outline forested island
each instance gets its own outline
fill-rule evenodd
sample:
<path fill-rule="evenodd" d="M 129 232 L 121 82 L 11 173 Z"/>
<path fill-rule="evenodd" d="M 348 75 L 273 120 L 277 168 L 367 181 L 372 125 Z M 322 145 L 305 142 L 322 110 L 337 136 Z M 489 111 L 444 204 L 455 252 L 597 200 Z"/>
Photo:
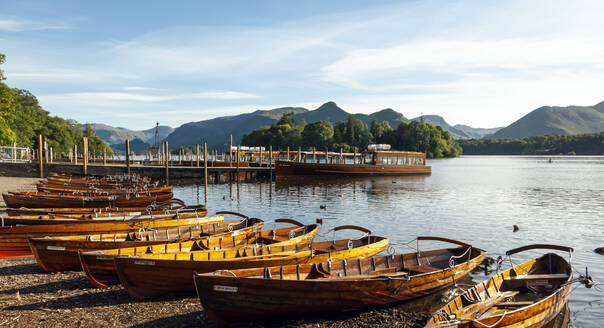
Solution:
<path fill-rule="evenodd" d="M 375 120 L 368 126 L 356 117 L 350 115 L 346 121 L 339 121 L 334 124 L 324 121 L 320 121 L 306 124 L 305 122 L 297 123 L 295 122 L 293 113 L 285 113 L 277 123 L 272 125 L 263 127 L 243 136 L 242 144 L 248 146 L 266 146 L 271 145 L 276 149 L 285 149 L 289 147 L 295 149 L 299 147 L 306 150 L 315 147 L 322 150 L 326 148 L 336 151 L 352 152 L 365 150 L 368 144 L 391 144 L 393 149 L 425 152 L 428 158 L 456 157 L 460 155 L 462 150 L 451 134 L 440 127 L 421 122 L 400 123 L 396 129 L 392 128 L 387 121 L 378 122 Z"/>
<path fill-rule="evenodd" d="M 114 153 L 102 140 L 95 135 L 95 131 L 88 124 L 82 130 L 82 125 L 74 120 L 64 119 L 56 116 L 52 116 L 40 106 L 35 96 L 28 91 L 9 87 L 5 82 L 4 72 L 0 69 L 0 146 L 11 146 L 15 143 L 20 147 L 38 148 L 38 134 L 43 134 L 48 147 L 52 147 L 56 155 L 66 155 L 68 150 L 78 144 L 78 149 L 82 149 L 82 137 L 89 137 L 89 151 L 94 156 L 100 156 L 106 146 L 108 154 Z M 5 62 L 6 56 L 0 53 L 0 65 Z"/>
<path fill-rule="evenodd" d="M 458 140 L 461 146 L 465 155 L 604 155 L 604 132 L 599 133 L 576 135 L 558 135 L 554 134 L 517 139 L 495 139 L 491 138 Z"/>

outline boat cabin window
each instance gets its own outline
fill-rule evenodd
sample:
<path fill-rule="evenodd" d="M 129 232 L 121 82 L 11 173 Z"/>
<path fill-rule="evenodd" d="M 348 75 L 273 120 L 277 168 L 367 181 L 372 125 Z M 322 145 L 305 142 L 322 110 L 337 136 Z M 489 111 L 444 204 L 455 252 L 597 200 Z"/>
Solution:
<path fill-rule="evenodd" d="M 374 153 L 368 152 L 369 153 L 365 153 L 365 155 L 364 162 L 367 163 L 375 164 L 374 159 Z"/>

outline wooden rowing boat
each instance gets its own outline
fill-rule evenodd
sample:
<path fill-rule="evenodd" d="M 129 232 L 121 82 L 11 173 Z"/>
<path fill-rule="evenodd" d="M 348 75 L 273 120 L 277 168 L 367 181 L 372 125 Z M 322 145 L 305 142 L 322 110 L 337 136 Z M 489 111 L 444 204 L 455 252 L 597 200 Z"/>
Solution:
<path fill-rule="evenodd" d="M 128 187 L 122 188 L 109 187 L 105 188 L 89 187 L 67 186 L 57 186 L 42 184 L 38 184 L 36 189 L 40 192 L 63 193 L 94 193 L 107 195 L 124 194 L 146 194 L 167 193 L 172 192 L 172 186 L 156 187 L 147 188 L 143 187 L 137 188 Z"/>
<path fill-rule="evenodd" d="M 387 238 L 375 236 L 367 236 L 357 239 L 349 239 L 299 244 L 262 246 L 255 251 L 251 250 L 227 252 L 223 257 L 214 258 L 201 252 L 193 252 L 177 254 L 171 257 L 162 255 L 144 255 L 137 257 L 120 256 L 115 258 L 115 266 L 121 283 L 130 295 L 136 298 L 147 298 L 173 292 L 182 292 L 193 293 L 195 289 L 192 278 L 194 273 L 211 272 L 216 270 L 249 268 L 321 262 L 331 259 L 346 259 L 366 257 L 375 255 L 386 249 L 388 242 Z"/>
<path fill-rule="evenodd" d="M 84 235 L 90 234 L 123 232 L 132 231 L 140 229 L 156 229 L 187 225 L 202 224 L 206 223 L 223 221 L 224 216 L 213 216 L 211 217 L 200 217 L 184 219 L 175 219 L 116 221 L 108 223 L 99 223 L 95 222 L 78 224 L 58 224 L 4 227 L 0 227 L 0 259 L 16 257 L 28 257 L 32 256 L 31 250 L 27 239 L 32 238 L 51 236 Z"/>
<path fill-rule="evenodd" d="M 86 196 L 70 194 L 31 192 L 13 192 L 9 193 L 3 193 L 3 197 L 7 207 L 17 208 L 20 207 L 39 208 L 54 207 L 68 208 L 77 207 L 132 207 L 147 206 L 157 202 L 164 202 L 168 201 L 173 197 L 173 193 L 165 193 L 150 195 L 142 195 L 138 196 L 134 195 L 128 196 L 115 195 L 103 196 L 98 195 L 90 196 Z"/>
<path fill-rule="evenodd" d="M 2 217 L 2 226 L 27 225 L 67 224 L 78 224 L 94 222 L 101 223 L 109 223 L 117 221 L 143 221 L 163 219 L 175 219 L 199 217 L 207 215 L 208 211 L 184 211 L 173 214 L 149 214 L 137 212 L 131 213 L 110 213 L 98 215 L 94 214 L 86 215 L 49 215 L 27 216 L 12 216 Z"/>
<path fill-rule="evenodd" d="M 42 269 L 49 272 L 72 271 L 78 271 L 83 270 L 78 256 L 78 250 L 82 252 L 109 249 L 140 247 L 182 241 L 198 239 L 210 236 L 227 236 L 245 234 L 262 230 L 263 220 L 252 218 L 246 218 L 238 221 L 214 222 L 203 224 L 188 225 L 164 229 L 157 229 L 149 231 L 133 231 L 125 233 L 106 234 L 35 238 L 29 239 L 30 247 L 36 260 Z"/>
<path fill-rule="evenodd" d="M 7 212 L 10 216 L 27 215 L 49 215 L 53 214 L 60 215 L 76 215 L 93 214 L 98 217 L 106 214 L 110 216 L 114 213 L 118 215 L 123 215 L 124 213 L 157 214 L 175 214 L 182 211 L 188 212 L 197 211 L 207 211 L 206 205 L 193 205 L 187 206 L 180 199 L 172 198 L 169 202 L 163 203 L 158 203 L 142 207 L 112 207 L 90 208 L 27 208 L 23 207 L 19 208 L 7 208 Z"/>
<path fill-rule="evenodd" d="M 478 284 L 452 300 L 434 314 L 428 322 L 425 328 L 464 327 L 489 327 L 493 328 L 512 327 L 529 327 L 533 328 L 542 327 L 556 317 L 567 303 L 572 287 L 573 274 L 571 264 L 557 254 L 549 253 L 542 256 L 525 262 L 492 277 Z M 551 249 L 572 252 L 572 248 L 563 246 L 551 245 L 530 245 L 507 251 L 507 256 L 520 252 L 533 249 Z"/>
<path fill-rule="evenodd" d="M 210 319 L 221 324 L 239 323 L 278 317 L 303 315 L 318 312 L 354 310 L 416 298 L 450 285 L 479 265 L 486 256 L 486 251 L 476 248 L 464 243 L 439 237 L 418 237 L 418 240 L 434 240 L 450 242 L 459 247 L 432 250 L 406 254 L 390 255 L 356 259 L 326 261 L 312 264 L 306 263 L 301 264 L 239 270 L 228 269 L 209 273 L 194 275 L 195 286 L 204 310 Z"/>
<path fill-rule="evenodd" d="M 145 247 L 116 249 L 87 252 L 80 252 L 80 262 L 87 277 L 95 286 L 102 288 L 120 283 L 116 270 L 114 258 L 121 255 L 141 256 L 147 254 L 161 254 L 172 258 L 185 255 L 178 254 L 187 254 L 190 259 L 192 253 L 196 256 L 215 258 L 235 257 L 237 253 L 247 251 L 252 253 L 259 250 L 263 245 L 289 245 L 306 244 L 312 240 L 319 230 L 319 226 L 315 224 L 303 225 L 294 220 L 286 219 L 280 219 L 275 222 L 286 222 L 295 224 L 295 226 L 264 231 L 253 231 L 249 233 L 217 238 L 211 238 Z"/>
<path fill-rule="evenodd" d="M 29 225 L 65 224 L 78 224 L 94 222 L 99 223 L 109 223 L 117 221 L 143 221 L 163 219 L 177 219 L 207 216 L 208 210 L 200 211 L 196 210 L 190 211 L 185 210 L 176 212 L 173 214 L 170 213 L 150 214 L 138 212 L 123 212 L 96 214 L 82 214 L 78 215 L 70 214 L 65 215 L 60 214 L 29 216 L 11 216 L 1 217 L 0 221 L 2 226 Z"/>

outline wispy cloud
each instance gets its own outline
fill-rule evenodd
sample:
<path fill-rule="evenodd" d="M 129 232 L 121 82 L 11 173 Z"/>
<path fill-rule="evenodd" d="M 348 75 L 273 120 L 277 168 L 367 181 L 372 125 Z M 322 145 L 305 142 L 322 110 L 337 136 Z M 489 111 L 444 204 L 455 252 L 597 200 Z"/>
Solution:
<path fill-rule="evenodd" d="M 22 32 L 27 31 L 50 30 L 58 30 L 69 29 L 73 28 L 70 23 L 54 21 L 36 21 L 13 17 L 9 18 L 0 18 L 0 31 L 9 32 Z"/>
<path fill-rule="evenodd" d="M 134 86 L 126 86 L 121 88 L 121 89 L 127 91 L 157 91 L 162 89 L 150 87 Z"/>
<path fill-rule="evenodd" d="M 126 101 L 135 102 L 160 102 L 193 99 L 222 99 L 226 100 L 241 99 L 257 99 L 262 97 L 255 94 L 232 91 L 208 91 L 206 92 L 192 93 L 169 95 L 159 95 L 145 94 L 130 92 L 83 92 L 60 94 L 46 94 L 39 97 L 45 101 L 53 102 L 58 101 L 72 101 L 98 103 L 101 102 L 122 102 Z"/>
<path fill-rule="evenodd" d="M 474 74 L 484 74 L 484 70 L 497 72 L 527 70 L 533 71 L 541 67 L 555 68 L 576 65 L 589 65 L 604 68 L 604 45 L 596 40 L 540 39 L 508 39 L 491 41 L 439 40 L 406 43 L 393 47 L 377 49 L 358 49 L 351 51 L 341 59 L 322 68 L 323 78 L 327 81 L 354 88 L 380 88 L 396 86 L 396 79 L 388 79 L 387 85 L 369 86 L 363 82 L 364 78 L 377 75 L 392 76 L 394 71 L 403 76 L 409 72 L 444 72 L 468 76 Z"/>

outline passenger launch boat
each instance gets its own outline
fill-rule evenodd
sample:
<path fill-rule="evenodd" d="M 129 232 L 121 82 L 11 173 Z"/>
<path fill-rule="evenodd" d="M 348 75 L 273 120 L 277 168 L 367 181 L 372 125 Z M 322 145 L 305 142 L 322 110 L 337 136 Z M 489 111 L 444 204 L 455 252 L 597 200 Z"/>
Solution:
<path fill-rule="evenodd" d="M 275 175 L 280 176 L 311 175 L 349 175 L 353 176 L 364 175 L 414 175 L 431 174 L 431 167 L 426 165 L 426 157 L 424 153 L 405 151 L 390 150 L 390 145 L 370 145 L 367 150 L 361 153 L 357 158 L 355 153 L 350 164 L 346 159 L 351 154 L 337 156 L 337 154 L 323 156 L 323 162 L 316 160 L 316 154 L 312 156 L 311 161 L 307 162 L 308 156 L 304 157 L 304 161 L 300 158 L 296 161 L 275 160 Z"/>

